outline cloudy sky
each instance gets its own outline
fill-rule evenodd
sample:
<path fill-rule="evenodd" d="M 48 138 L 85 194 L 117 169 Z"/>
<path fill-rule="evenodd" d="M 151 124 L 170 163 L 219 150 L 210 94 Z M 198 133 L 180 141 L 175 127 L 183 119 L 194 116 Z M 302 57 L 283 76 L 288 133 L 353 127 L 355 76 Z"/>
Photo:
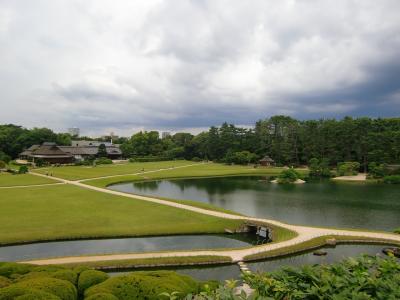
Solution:
<path fill-rule="evenodd" d="M 61 131 L 68 127 L 78 126 L 84 134 L 100 134 L 112 131 L 121 134 L 130 134 L 138 129 L 183 130 L 194 131 L 226 121 L 236 124 L 251 125 L 258 119 L 277 114 L 284 114 L 302 119 L 326 117 L 359 116 L 400 116 L 400 0 L 247 0 L 112 0 L 0 0 L 0 123 L 16 123 L 27 127 L 44 126 Z"/>

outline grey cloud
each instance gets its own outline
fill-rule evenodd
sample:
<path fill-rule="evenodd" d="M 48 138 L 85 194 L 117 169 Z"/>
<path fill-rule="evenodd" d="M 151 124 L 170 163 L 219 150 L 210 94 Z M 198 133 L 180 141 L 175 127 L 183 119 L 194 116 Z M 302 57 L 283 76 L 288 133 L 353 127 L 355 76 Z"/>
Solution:
<path fill-rule="evenodd" d="M 397 0 L 281 1 L 254 0 L 250 1 L 223 0 L 179 1 L 158 0 L 113 2 L 108 0 L 76 1 L 59 1 L 41 0 L 34 3 L 18 0 L 0 1 L 0 72 L 1 103 L 0 118 L 2 123 L 12 122 L 28 126 L 48 126 L 59 129 L 78 125 L 85 132 L 102 133 L 107 130 L 126 132 L 134 128 L 201 128 L 227 121 L 237 124 L 251 124 L 258 119 L 280 113 L 286 113 L 298 118 L 341 117 L 345 115 L 394 116 L 400 113 L 397 96 L 400 90 L 399 76 L 400 72 L 400 21 L 398 14 L 400 4 Z"/>

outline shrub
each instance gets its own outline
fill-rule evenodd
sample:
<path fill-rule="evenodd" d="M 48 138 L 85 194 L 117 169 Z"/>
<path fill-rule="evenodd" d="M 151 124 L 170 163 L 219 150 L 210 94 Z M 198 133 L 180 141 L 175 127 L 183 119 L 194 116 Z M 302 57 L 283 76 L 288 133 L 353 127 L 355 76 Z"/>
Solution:
<path fill-rule="evenodd" d="M 309 173 L 310 177 L 318 178 L 319 177 L 325 177 L 327 178 L 332 177 L 332 173 L 329 167 L 329 161 L 326 159 L 322 159 L 321 161 L 316 158 L 312 158 L 309 162 L 309 168 L 310 172 Z"/>
<path fill-rule="evenodd" d="M 22 300 L 20 299 L 27 300 L 60 300 L 60 298 L 55 295 L 52 294 L 45 291 L 37 290 L 39 289 L 27 288 L 13 285 L 8 287 L 0 289 L 0 300 Z"/>
<path fill-rule="evenodd" d="M 0 160 L 0 169 L 5 169 L 6 167 L 6 163 L 4 161 Z"/>
<path fill-rule="evenodd" d="M 34 269 L 34 265 L 25 264 L 21 264 L 9 262 L 3 262 L 5 263 L 0 263 L 0 276 L 4 276 L 9 278 L 14 274 L 18 274 L 22 275 L 30 272 Z"/>
<path fill-rule="evenodd" d="M 160 299 L 160 294 L 165 292 L 168 293 L 177 292 L 181 295 L 184 295 L 198 291 L 199 287 L 196 281 L 190 277 L 185 275 L 181 275 L 171 271 L 155 271 L 151 272 L 135 272 L 125 276 L 114 277 L 107 280 L 102 283 L 92 287 L 85 291 L 85 297 L 93 296 L 100 293 L 108 293 L 112 294 L 121 300 L 142 299 L 146 299 L 151 300 Z"/>
<path fill-rule="evenodd" d="M 48 165 L 48 163 L 42 159 L 41 158 L 37 158 L 36 160 L 35 158 L 35 166 L 40 167 L 47 165 Z"/>
<path fill-rule="evenodd" d="M 360 163 L 356 162 L 340 162 L 342 163 L 338 163 L 338 172 L 339 176 L 346 176 L 357 175 L 360 167 Z"/>
<path fill-rule="evenodd" d="M 245 280 L 252 288 L 256 290 L 256 295 L 263 299 L 327 299 L 400 299 L 400 290 L 399 286 L 400 280 L 400 265 L 395 258 L 387 258 L 383 259 L 376 256 L 363 256 L 357 259 L 350 258 L 340 263 L 329 265 L 319 265 L 307 266 L 300 268 L 285 268 L 271 273 L 246 275 Z"/>
<path fill-rule="evenodd" d="M 202 159 L 198 157 L 193 157 L 191 160 L 195 162 L 199 162 L 203 160 Z"/>
<path fill-rule="evenodd" d="M 384 183 L 393 184 L 400 184 L 400 175 L 391 175 L 389 176 L 385 176 L 383 179 Z"/>
<path fill-rule="evenodd" d="M 61 270 L 54 272 L 51 276 L 51 277 L 71 282 L 74 286 L 75 285 L 77 284 L 78 274 L 72 270 L 66 269 L 65 270 Z"/>
<path fill-rule="evenodd" d="M 19 169 L 18 173 L 20 174 L 24 174 L 28 172 L 28 167 L 24 165 L 22 166 L 20 166 Z"/>
<path fill-rule="evenodd" d="M 55 295 L 56 296 L 63 300 L 77 300 L 77 291 L 74 285 L 68 281 L 63 280 L 54 278 L 41 277 L 43 278 L 36 278 L 22 281 L 12 285 L 8 289 L 12 287 L 25 289 L 29 290 L 30 289 L 38 290 Z"/>
<path fill-rule="evenodd" d="M 398 228 L 394 230 L 394 233 L 399 234 L 400 234 L 400 228 Z"/>
<path fill-rule="evenodd" d="M 94 270 L 86 270 L 81 273 L 79 277 L 78 284 L 78 290 L 80 294 L 84 294 L 82 293 L 87 289 L 108 279 L 109 278 L 108 274 L 105 273 L 100 271 Z"/>
<path fill-rule="evenodd" d="M 290 169 L 283 170 L 278 177 L 278 183 L 292 183 L 301 178 L 301 176 L 297 171 L 292 168 L 288 168 Z"/>
<path fill-rule="evenodd" d="M 0 288 L 6 287 L 7 286 L 11 284 L 12 282 L 11 280 L 3 276 L 0 276 Z"/>
<path fill-rule="evenodd" d="M 112 160 L 104 157 L 102 157 L 98 158 L 95 162 L 97 162 L 95 163 L 100 165 L 103 164 L 112 164 Z"/>
<path fill-rule="evenodd" d="M 368 176 L 371 178 L 380 179 L 378 178 L 382 178 L 386 175 L 387 169 L 386 171 L 386 166 L 383 164 L 378 164 L 374 162 L 371 162 L 368 166 Z"/>
<path fill-rule="evenodd" d="M 120 300 L 117 297 L 109 293 L 97 293 L 99 294 L 95 294 L 84 299 L 87 300 Z"/>

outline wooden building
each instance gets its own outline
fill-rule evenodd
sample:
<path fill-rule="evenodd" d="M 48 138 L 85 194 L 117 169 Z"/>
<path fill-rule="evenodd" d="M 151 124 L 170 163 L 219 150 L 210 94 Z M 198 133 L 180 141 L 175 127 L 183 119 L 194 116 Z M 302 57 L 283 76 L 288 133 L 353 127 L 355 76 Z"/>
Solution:
<path fill-rule="evenodd" d="M 275 165 L 275 161 L 270 157 L 268 155 L 266 156 L 260 160 L 259 159 L 259 164 L 262 166 L 271 166 Z"/>

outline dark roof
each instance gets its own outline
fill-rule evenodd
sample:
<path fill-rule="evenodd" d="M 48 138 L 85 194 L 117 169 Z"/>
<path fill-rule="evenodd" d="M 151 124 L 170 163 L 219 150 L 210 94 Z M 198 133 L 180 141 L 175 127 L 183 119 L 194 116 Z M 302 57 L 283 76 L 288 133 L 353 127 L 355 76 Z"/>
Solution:
<path fill-rule="evenodd" d="M 93 155 L 93 156 L 98 154 L 98 146 L 79 146 L 81 147 L 73 146 L 58 146 L 54 143 L 44 143 L 41 145 L 34 145 L 23 151 L 20 155 L 21 156 L 58 156 L 69 157 L 75 155 Z M 107 154 L 116 155 L 122 155 L 122 152 L 118 146 L 112 145 L 114 146 L 106 146 Z"/>
<path fill-rule="evenodd" d="M 72 156 L 63 151 L 54 143 L 44 143 L 30 154 L 33 156 L 46 156 L 69 157 Z"/>
<path fill-rule="evenodd" d="M 74 155 L 97 155 L 98 153 L 98 147 L 94 146 L 79 147 L 73 146 L 59 146 L 60 149 L 65 152 Z M 113 146 L 106 146 L 106 148 L 107 154 L 111 154 L 122 155 L 122 154 L 121 150 L 117 147 Z"/>
<path fill-rule="evenodd" d="M 274 161 L 271 157 L 267 156 L 266 156 L 259 161 L 271 162 L 275 162 Z"/>

